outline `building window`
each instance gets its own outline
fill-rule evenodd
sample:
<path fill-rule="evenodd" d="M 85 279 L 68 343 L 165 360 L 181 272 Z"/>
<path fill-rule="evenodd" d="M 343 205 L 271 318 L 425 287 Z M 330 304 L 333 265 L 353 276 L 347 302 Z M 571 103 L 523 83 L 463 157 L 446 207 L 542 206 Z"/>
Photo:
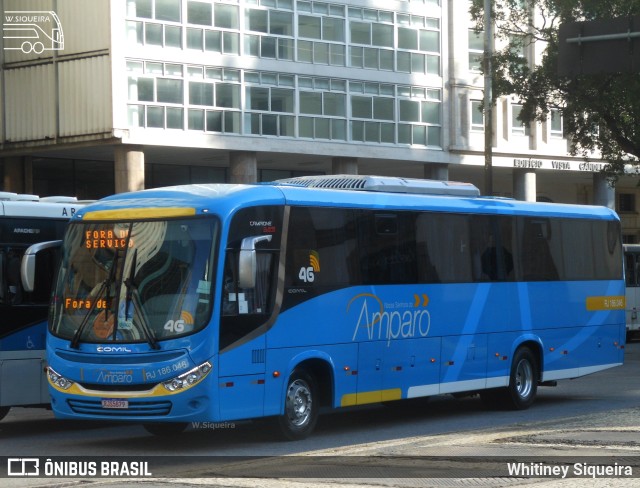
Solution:
<path fill-rule="evenodd" d="M 440 28 L 439 19 L 417 16 L 398 15 L 398 22 L 403 25 L 397 27 L 398 46 L 397 61 L 397 71 L 404 72 L 440 75 Z M 404 52 L 409 50 L 415 52 Z"/>
<path fill-rule="evenodd" d="M 562 138 L 564 134 L 563 127 L 563 118 L 561 113 L 559 109 L 551 109 L 550 114 L 550 135 L 553 137 Z"/>
<path fill-rule="evenodd" d="M 239 10 L 238 6 L 222 3 L 214 3 L 214 25 L 215 27 L 231 29 L 238 29 L 239 25 Z"/>
<path fill-rule="evenodd" d="M 351 95 L 350 99 L 351 105 L 351 113 L 352 119 L 364 119 L 362 120 L 352 120 L 351 125 L 351 140 L 365 142 L 386 143 L 395 144 L 395 102 L 394 98 L 376 95 L 371 96 L 367 95 Z"/>
<path fill-rule="evenodd" d="M 624 213 L 635 212 L 635 193 L 618 193 L 618 212 Z"/>
<path fill-rule="evenodd" d="M 272 35 L 261 35 L 247 34 L 244 36 L 245 42 L 245 55 L 274 59 L 293 60 L 294 56 L 293 21 L 293 14 L 290 12 L 284 12 L 273 10 L 264 10 L 252 8 L 247 8 L 245 11 L 245 22 L 247 30 Z"/>
<path fill-rule="evenodd" d="M 212 24 L 212 14 L 213 12 L 211 3 L 206 3 L 199 1 L 187 1 L 187 23 L 192 24 L 211 26 Z"/>
<path fill-rule="evenodd" d="M 482 69 L 482 65 L 484 54 L 484 47 L 483 32 L 477 32 L 473 29 L 469 29 L 468 34 L 468 39 L 469 51 L 468 58 L 469 70 L 475 72 L 480 72 Z"/>
<path fill-rule="evenodd" d="M 127 0 L 127 14 L 131 17 L 154 19 L 162 21 L 181 22 L 181 0 Z"/>
<path fill-rule="evenodd" d="M 127 16 L 133 18 L 154 20 L 159 22 L 139 21 L 127 21 L 127 31 L 130 42 L 141 45 L 152 45 L 166 47 L 182 48 L 182 26 L 168 24 L 181 22 L 181 0 L 127 0 Z"/>
<path fill-rule="evenodd" d="M 299 87 L 298 104 L 300 115 L 298 119 L 298 136 L 302 138 L 346 141 L 347 137 L 346 131 L 347 125 L 346 115 L 347 99 L 345 81 L 325 78 L 315 78 L 299 77 L 298 82 Z"/>
<path fill-rule="evenodd" d="M 405 86 L 398 86 L 399 121 L 398 128 L 398 144 L 419 145 L 441 147 L 441 95 L 440 90 Z"/>
<path fill-rule="evenodd" d="M 471 131 L 484 131 L 484 117 L 483 102 L 478 100 L 471 100 Z"/>
<path fill-rule="evenodd" d="M 278 75 L 265 73 L 260 78 L 253 76 L 245 77 L 245 82 L 251 83 L 255 82 L 258 86 L 246 86 L 245 91 L 245 101 L 246 105 L 245 120 L 245 133 L 259 135 L 295 137 L 295 129 L 294 108 L 295 92 L 293 88 L 278 86 Z"/>
<path fill-rule="evenodd" d="M 350 40 L 349 53 L 349 64 L 353 67 L 394 71 L 394 29 L 392 12 L 349 7 L 349 36 Z"/>
<path fill-rule="evenodd" d="M 520 120 L 519 117 L 522 111 L 522 105 L 516 104 L 511 104 L 511 133 L 514 135 L 529 136 L 529 124 Z"/>

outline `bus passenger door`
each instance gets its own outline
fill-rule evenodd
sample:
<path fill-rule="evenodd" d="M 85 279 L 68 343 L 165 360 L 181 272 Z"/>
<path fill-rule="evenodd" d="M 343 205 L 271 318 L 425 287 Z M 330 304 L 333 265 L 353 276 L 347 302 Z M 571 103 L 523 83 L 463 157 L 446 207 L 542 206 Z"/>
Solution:
<path fill-rule="evenodd" d="M 229 251 L 225 265 L 225 277 L 220 324 L 219 387 L 220 409 L 222 420 L 257 417 L 263 415 L 263 407 L 266 355 L 266 337 L 259 329 L 269 320 L 268 310 L 262 302 L 264 293 L 260 279 L 252 284 L 242 283 L 237 274 L 238 253 Z M 268 258 L 273 256 L 266 254 L 255 260 L 268 268 Z"/>
<path fill-rule="evenodd" d="M 224 263 L 220 309 L 218 384 L 219 403 L 221 420 L 261 417 L 264 413 L 265 376 L 266 360 L 266 334 L 276 318 L 275 302 L 282 216 L 282 207 L 261 206 L 242 209 L 234 217 L 231 225 Z"/>

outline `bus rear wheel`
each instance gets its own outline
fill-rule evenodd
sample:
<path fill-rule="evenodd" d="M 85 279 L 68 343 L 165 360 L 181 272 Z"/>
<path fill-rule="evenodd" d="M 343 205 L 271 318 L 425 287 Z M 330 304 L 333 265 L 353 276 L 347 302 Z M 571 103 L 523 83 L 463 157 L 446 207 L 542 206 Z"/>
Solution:
<path fill-rule="evenodd" d="M 516 352 L 512 362 L 510 374 L 509 385 L 505 388 L 486 390 L 480 393 L 482 399 L 485 404 L 493 408 L 499 408 L 517 410 L 523 410 L 528 408 L 534 403 L 537 391 L 539 373 L 537 361 L 535 354 L 527 347 L 521 347 Z"/>
<path fill-rule="evenodd" d="M 318 390 L 315 380 L 305 370 L 295 370 L 292 374 L 289 380 L 285 396 L 284 414 L 278 417 L 278 423 L 279 431 L 286 440 L 301 440 L 309 436 L 314 429 L 317 422 L 319 405 Z"/>
<path fill-rule="evenodd" d="M 178 435 L 186 429 L 188 424 L 184 422 L 175 422 L 173 423 L 151 423 L 142 425 L 146 431 L 156 436 L 165 437 L 169 437 Z"/>

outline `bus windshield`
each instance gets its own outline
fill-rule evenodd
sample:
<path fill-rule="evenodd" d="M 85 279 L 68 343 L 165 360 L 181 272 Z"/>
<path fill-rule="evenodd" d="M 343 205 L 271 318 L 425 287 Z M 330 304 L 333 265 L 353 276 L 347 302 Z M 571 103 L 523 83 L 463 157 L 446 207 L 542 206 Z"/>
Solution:
<path fill-rule="evenodd" d="M 66 236 L 61 267 L 52 300 L 50 328 L 54 335 L 71 340 L 71 346 L 77 348 L 81 342 L 99 343 L 110 342 L 147 342 L 154 348 L 160 348 L 157 342 L 198 331 L 207 324 L 211 313 L 211 291 L 213 287 L 213 257 L 212 246 L 217 240 L 218 224 L 212 219 L 178 219 L 137 222 L 81 222 L 70 225 Z"/>

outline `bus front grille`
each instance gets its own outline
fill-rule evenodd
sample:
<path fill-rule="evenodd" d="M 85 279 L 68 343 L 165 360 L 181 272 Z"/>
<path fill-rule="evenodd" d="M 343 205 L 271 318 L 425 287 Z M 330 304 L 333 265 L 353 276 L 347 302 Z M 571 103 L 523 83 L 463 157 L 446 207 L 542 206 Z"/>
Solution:
<path fill-rule="evenodd" d="M 129 400 L 127 408 L 103 408 L 101 399 L 90 400 L 69 399 L 68 404 L 74 413 L 92 415 L 109 416 L 115 418 L 119 417 L 152 416 L 164 416 L 169 414 L 172 406 L 171 402 L 167 401 L 151 401 Z"/>

